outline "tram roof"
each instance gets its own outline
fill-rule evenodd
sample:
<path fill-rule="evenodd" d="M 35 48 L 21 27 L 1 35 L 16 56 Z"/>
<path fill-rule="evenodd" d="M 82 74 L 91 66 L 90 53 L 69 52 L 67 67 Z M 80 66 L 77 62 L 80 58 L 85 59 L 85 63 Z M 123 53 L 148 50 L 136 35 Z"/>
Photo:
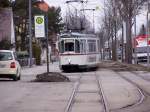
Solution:
<path fill-rule="evenodd" d="M 73 32 L 69 33 L 64 33 L 60 34 L 60 37 L 64 37 L 64 39 L 66 35 L 67 37 L 66 38 L 70 37 L 68 38 L 71 38 L 73 36 L 74 37 L 81 38 L 79 37 L 83 38 L 81 37 L 86 38 L 96 38 L 96 35 L 92 34 L 85 34 L 76 32 Z"/>

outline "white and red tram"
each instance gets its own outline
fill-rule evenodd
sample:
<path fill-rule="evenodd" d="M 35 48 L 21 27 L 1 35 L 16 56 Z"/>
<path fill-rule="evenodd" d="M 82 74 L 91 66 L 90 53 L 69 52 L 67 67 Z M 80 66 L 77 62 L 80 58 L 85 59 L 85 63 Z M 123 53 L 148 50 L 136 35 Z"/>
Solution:
<path fill-rule="evenodd" d="M 59 58 L 60 68 L 65 71 L 67 71 L 78 68 L 89 68 L 97 67 L 97 66 L 99 62 L 100 57 L 99 46 L 99 40 L 96 35 L 89 34 L 73 33 L 64 33 L 59 36 L 59 40 L 58 44 L 59 48 Z"/>

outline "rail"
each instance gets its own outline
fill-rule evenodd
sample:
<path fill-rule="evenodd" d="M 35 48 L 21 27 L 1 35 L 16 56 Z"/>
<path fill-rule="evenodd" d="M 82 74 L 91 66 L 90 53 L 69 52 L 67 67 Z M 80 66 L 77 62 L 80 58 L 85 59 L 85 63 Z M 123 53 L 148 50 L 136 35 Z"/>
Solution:
<path fill-rule="evenodd" d="M 104 91 L 102 85 L 100 81 L 100 79 L 97 75 L 95 71 L 96 80 L 98 85 L 99 90 L 99 94 L 102 96 L 102 100 L 104 105 L 105 110 L 103 111 L 107 112 L 110 112 L 108 104 L 108 102 L 104 93 Z"/>

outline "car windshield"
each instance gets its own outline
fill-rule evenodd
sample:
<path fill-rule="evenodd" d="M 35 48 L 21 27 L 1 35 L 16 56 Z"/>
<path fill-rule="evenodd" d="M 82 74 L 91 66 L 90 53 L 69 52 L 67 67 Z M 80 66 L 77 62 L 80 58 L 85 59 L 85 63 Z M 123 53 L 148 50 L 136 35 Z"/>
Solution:
<path fill-rule="evenodd" d="M 12 54 L 11 52 L 0 52 L 0 61 L 4 61 L 11 60 L 13 59 Z"/>

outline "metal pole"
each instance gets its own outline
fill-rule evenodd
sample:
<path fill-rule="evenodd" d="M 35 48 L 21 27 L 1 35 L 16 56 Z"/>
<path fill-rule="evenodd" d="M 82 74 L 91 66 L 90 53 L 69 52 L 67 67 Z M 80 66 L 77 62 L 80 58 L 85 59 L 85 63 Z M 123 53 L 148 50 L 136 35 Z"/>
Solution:
<path fill-rule="evenodd" d="M 83 28 L 85 28 L 85 23 L 86 25 L 85 20 L 85 14 L 84 7 L 85 9 L 84 4 L 84 2 L 81 2 L 82 7 L 83 11 L 83 18 L 82 22 L 83 20 L 81 28 L 85 29 Z"/>
<path fill-rule="evenodd" d="M 30 61 L 29 66 L 32 67 L 32 20 L 31 15 L 32 17 L 31 13 L 32 15 L 32 10 L 31 5 L 32 7 L 31 3 L 32 4 L 31 0 L 29 0 L 29 51 Z"/>
<path fill-rule="evenodd" d="M 95 34 L 95 17 L 94 19 L 95 14 L 94 13 L 95 9 L 93 9 L 93 31 Z"/>
<path fill-rule="evenodd" d="M 114 45 L 114 53 L 115 51 L 114 56 L 114 60 L 117 61 L 117 25 L 116 27 L 117 23 L 117 20 L 116 15 L 117 17 L 116 13 L 117 15 L 116 11 L 117 12 L 116 8 L 116 4 L 115 0 L 114 0 L 114 4 L 113 2 L 114 8 L 114 22 L 115 26 L 114 24 L 115 29 L 114 27 L 115 32 L 114 30 L 115 35 L 114 33 L 115 40 Z"/>
<path fill-rule="evenodd" d="M 149 53 L 149 47 L 148 42 L 149 44 L 149 38 L 148 40 L 149 36 L 149 12 L 147 10 L 147 66 L 148 68 L 150 63 L 148 62 L 150 62 Z"/>
<path fill-rule="evenodd" d="M 147 67 L 149 67 L 150 63 L 149 50 L 149 2 L 148 0 L 148 5 L 147 18 L 146 17 L 147 21 Z"/>
<path fill-rule="evenodd" d="M 122 32 L 121 45 L 122 43 L 121 50 L 121 59 L 123 63 L 124 61 L 124 31 L 123 22 L 122 24 Z"/>
<path fill-rule="evenodd" d="M 137 50 L 135 45 L 134 48 L 134 54 L 135 58 L 134 56 L 135 60 L 135 64 L 137 64 L 138 60 L 137 59 L 137 51 L 136 53 Z M 135 14 L 134 20 L 135 24 L 134 25 L 134 30 L 135 35 L 134 39 L 136 37 L 136 16 Z M 136 40 L 134 40 L 134 41 L 135 41 Z"/>
<path fill-rule="evenodd" d="M 47 75 L 49 72 L 49 57 L 50 59 L 49 54 L 49 46 L 48 42 L 49 44 L 48 39 L 48 13 L 46 13 L 46 40 L 47 52 Z"/>
<path fill-rule="evenodd" d="M 149 51 L 149 38 L 148 40 L 149 36 L 149 0 L 148 3 L 148 9 L 146 18 L 147 22 L 147 66 L 148 68 L 150 63 L 148 62 L 150 62 Z"/>

